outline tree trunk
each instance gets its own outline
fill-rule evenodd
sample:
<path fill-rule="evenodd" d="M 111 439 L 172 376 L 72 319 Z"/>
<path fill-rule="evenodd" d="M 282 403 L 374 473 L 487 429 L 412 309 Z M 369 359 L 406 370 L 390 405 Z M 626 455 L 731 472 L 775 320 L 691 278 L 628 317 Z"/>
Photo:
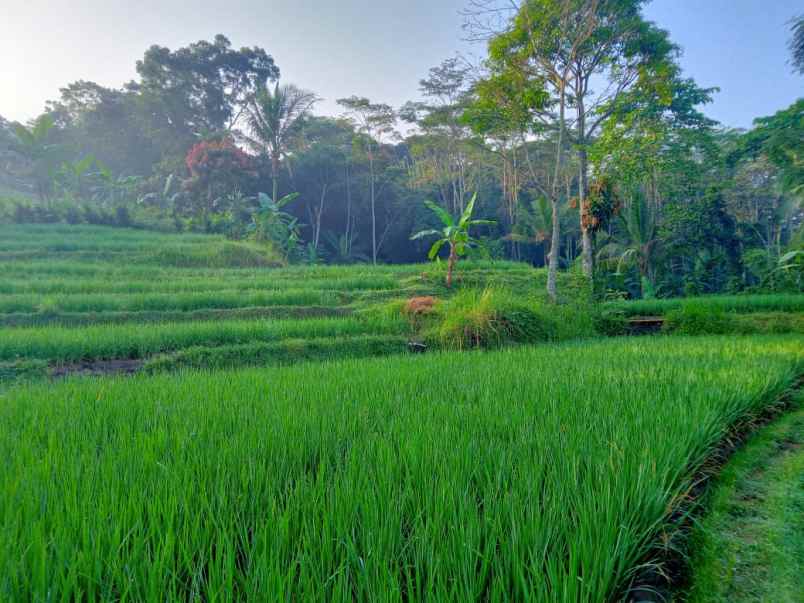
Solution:
<path fill-rule="evenodd" d="M 328 189 L 328 184 L 323 184 L 321 193 L 319 206 L 315 214 L 314 236 L 313 247 L 317 250 L 319 246 L 321 230 L 322 217 L 324 209 L 326 197 Z"/>
<path fill-rule="evenodd" d="M 272 165 L 272 200 L 275 204 L 278 200 L 278 181 L 279 159 L 277 155 L 272 155 L 271 161 Z"/>
<path fill-rule="evenodd" d="M 558 199 L 554 196 L 551 200 L 553 225 L 552 226 L 552 234 L 550 244 L 550 250 L 548 258 L 548 268 L 547 291 L 549 296 L 552 301 L 557 301 L 557 279 L 559 252 L 560 222 Z"/>
<path fill-rule="evenodd" d="M 448 288 L 452 288 L 453 277 L 453 273 L 455 265 L 457 261 L 457 255 L 456 250 L 454 245 L 450 245 L 450 253 L 448 261 L 447 273 L 446 280 L 446 285 Z"/>
<path fill-rule="evenodd" d="M 377 252 L 376 229 L 375 193 L 375 178 L 373 154 L 370 151 L 369 156 L 370 178 L 370 201 L 371 219 L 372 241 L 372 261 L 375 266 L 377 263 Z"/>
<path fill-rule="evenodd" d="M 588 178 L 588 159 L 586 147 L 585 109 L 582 100 L 578 100 L 578 153 L 580 169 L 579 176 L 579 205 L 582 246 L 582 265 L 583 273 L 590 282 L 593 278 L 594 267 L 592 234 L 589 229 L 587 200 Z"/>
<path fill-rule="evenodd" d="M 346 196 L 347 200 L 346 213 L 346 223 L 345 234 L 347 255 L 351 254 L 351 224 L 352 220 L 351 215 L 352 198 L 351 193 L 351 182 L 349 166 L 347 162 L 345 169 L 346 185 Z"/>
<path fill-rule="evenodd" d="M 548 267 L 547 292 L 553 302 L 557 302 L 557 279 L 559 256 L 560 232 L 559 197 L 559 183 L 562 158 L 563 137 L 565 126 L 565 111 L 566 99 L 565 94 L 566 80 L 559 83 L 560 108 L 559 113 L 559 129 L 556 154 L 556 159 L 551 198 L 552 214 L 552 229 L 551 248 Z"/>

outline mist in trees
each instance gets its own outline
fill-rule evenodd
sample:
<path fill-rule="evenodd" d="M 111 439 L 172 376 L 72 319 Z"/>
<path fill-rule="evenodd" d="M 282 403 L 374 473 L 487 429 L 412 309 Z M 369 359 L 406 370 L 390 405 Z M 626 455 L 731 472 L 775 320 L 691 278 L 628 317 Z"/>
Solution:
<path fill-rule="evenodd" d="M 478 0 L 466 12 L 470 33 L 485 42 L 489 53 L 479 66 L 451 57 L 422 75 L 416 100 L 395 108 L 379 100 L 355 96 L 339 99 L 340 116 L 316 115 L 317 94 L 287 82 L 271 55 L 262 48 L 235 48 L 224 35 L 174 50 L 152 45 L 136 63 L 137 79 L 113 90 L 89 81 L 68 82 L 42 115 L 27 125 L 0 119 L 0 218 L 22 222 L 88 222 L 166 230 L 219 233 L 234 238 L 260 237 L 263 243 L 281 247 L 289 262 L 425 262 L 431 245 L 411 235 L 442 229 L 445 216 L 458 220 L 476 195 L 473 257 L 524 261 L 548 268 L 548 293 L 559 300 L 556 273 L 572 269 L 587 279 L 598 296 L 651 297 L 759 289 L 801 290 L 804 107 L 802 99 L 772 116 L 759 116 L 751 131 L 729 130 L 701 113 L 716 90 L 702 88 L 683 74 L 671 35 L 643 17 L 644 0 L 526 0 L 505 4 Z M 790 68 L 801 73 L 801 18 L 790 23 Z"/>

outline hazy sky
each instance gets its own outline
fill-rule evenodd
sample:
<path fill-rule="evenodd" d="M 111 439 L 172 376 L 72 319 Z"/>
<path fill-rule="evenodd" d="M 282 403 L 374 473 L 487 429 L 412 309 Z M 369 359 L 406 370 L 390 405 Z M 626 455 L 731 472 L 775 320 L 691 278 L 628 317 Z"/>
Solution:
<path fill-rule="evenodd" d="M 335 98 L 357 94 L 397 106 L 418 96 L 418 81 L 434 65 L 458 52 L 482 56 L 483 48 L 465 43 L 460 12 L 469 0 L 184 0 L 0 0 L 5 14 L 0 22 L 0 115 L 13 120 L 27 120 L 42 111 L 46 100 L 57 98 L 59 88 L 72 80 L 85 79 L 116 88 L 135 76 L 135 61 L 154 43 L 174 48 L 223 32 L 236 47 L 259 45 L 273 55 L 285 80 L 314 90 L 326 100 L 317 107 L 320 113 L 338 113 Z M 788 64 L 789 19 L 802 10 L 801 0 L 653 0 L 646 15 L 671 32 L 672 38 L 684 48 L 683 68 L 703 86 L 719 86 L 721 91 L 705 112 L 728 125 L 748 127 L 755 116 L 771 114 L 804 95 L 804 78 L 793 75 Z"/>

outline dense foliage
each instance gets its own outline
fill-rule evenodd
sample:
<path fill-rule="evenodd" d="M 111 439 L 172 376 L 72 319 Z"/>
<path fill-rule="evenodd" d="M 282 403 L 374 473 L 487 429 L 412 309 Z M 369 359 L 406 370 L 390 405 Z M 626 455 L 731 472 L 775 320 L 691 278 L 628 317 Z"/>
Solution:
<path fill-rule="evenodd" d="M 556 271 L 577 267 L 593 282 L 600 297 L 657 297 L 746 291 L 800 291 L 804 258 L 802 224 L 804 107 L 802 99 L 772 116 L 758 118 L 750 132 L 729 130 L 700 113 L 715 91 L 701 88 L 679 70 L 679 50 L 667 33 L 643 17 L 644 0 L 524 0 L 494 12 L 501 17 L 488 32 L 488 60 L 477 70 L 453 58 L 430 70 L 420 86 L 421 100 L 397 109 L 358 95 L 338 100 L 345 114 L 338 118 L 314 115 L 316 94 L 279 81 L 279 68 L 263 48 L 235 49 L 224 35 L 174 50 L 153 45 L 137 63 L 138 79 L 116 90 L 85 81 L 69 83 L 36 121 L 25 125 L 0 120 L 0 221 L 67 222 L 221 234 L 233 239 L 255 238 L 286 261 L 315 263 L 408 262 L 426 259 L 430 241 L 410 242 L 411 234 L 439 226 L 440 219 L 424 206 L 428 200 L 455 218 L 477 194 L 476 218 L 486 222 L 472 234 L 483 243 L 473 254 L 524 261 Z M 265 214 L 265 207 L 298 192 L 282 216 Z M 801 23 L 793 24 L 794 66 L 800 62 Z M 265 218 L 273 219 L 270 236 L 265 231 Z M 555 295 L 555 277 L 547 279 Z"/>

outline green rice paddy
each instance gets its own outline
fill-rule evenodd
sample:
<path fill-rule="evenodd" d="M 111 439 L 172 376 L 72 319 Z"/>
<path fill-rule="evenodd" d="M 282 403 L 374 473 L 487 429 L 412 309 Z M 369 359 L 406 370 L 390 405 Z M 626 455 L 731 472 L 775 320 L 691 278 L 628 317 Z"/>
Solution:
<path fill-rule="evenodd" d="M 85 227 L 0 227 L 0 495 L 0 601 L 599 601 L 623 599 L 656 559 L 699 468 L 735 423 L 760 412 L 800 380 L 804 367 L 800 336 L 601 338 L 492 351 L 408 353 L 412 323 L 397 310 L 407 298 L 423 294 L 461 301 L 443 287 L 443 266 L 278 266 L 263 250 L 214 238 Z M 504 285 L 539 304 L 545 273 L 514 263 L 462 262 L 458 289 Z M 127 360 L 141 368 L 138 375 L 41 379 L 51 369 Z M 799 297 L 741 298 L 712 301 L 732 311 L 801 312 Z M 660 314 L 675 308 L 672 301 L 644 303 L 626 314 Z M 564 290 L 573 290 L 574 276 L 562 274 Z M 573 322 L 570 312 L 551 319 Z"/>

